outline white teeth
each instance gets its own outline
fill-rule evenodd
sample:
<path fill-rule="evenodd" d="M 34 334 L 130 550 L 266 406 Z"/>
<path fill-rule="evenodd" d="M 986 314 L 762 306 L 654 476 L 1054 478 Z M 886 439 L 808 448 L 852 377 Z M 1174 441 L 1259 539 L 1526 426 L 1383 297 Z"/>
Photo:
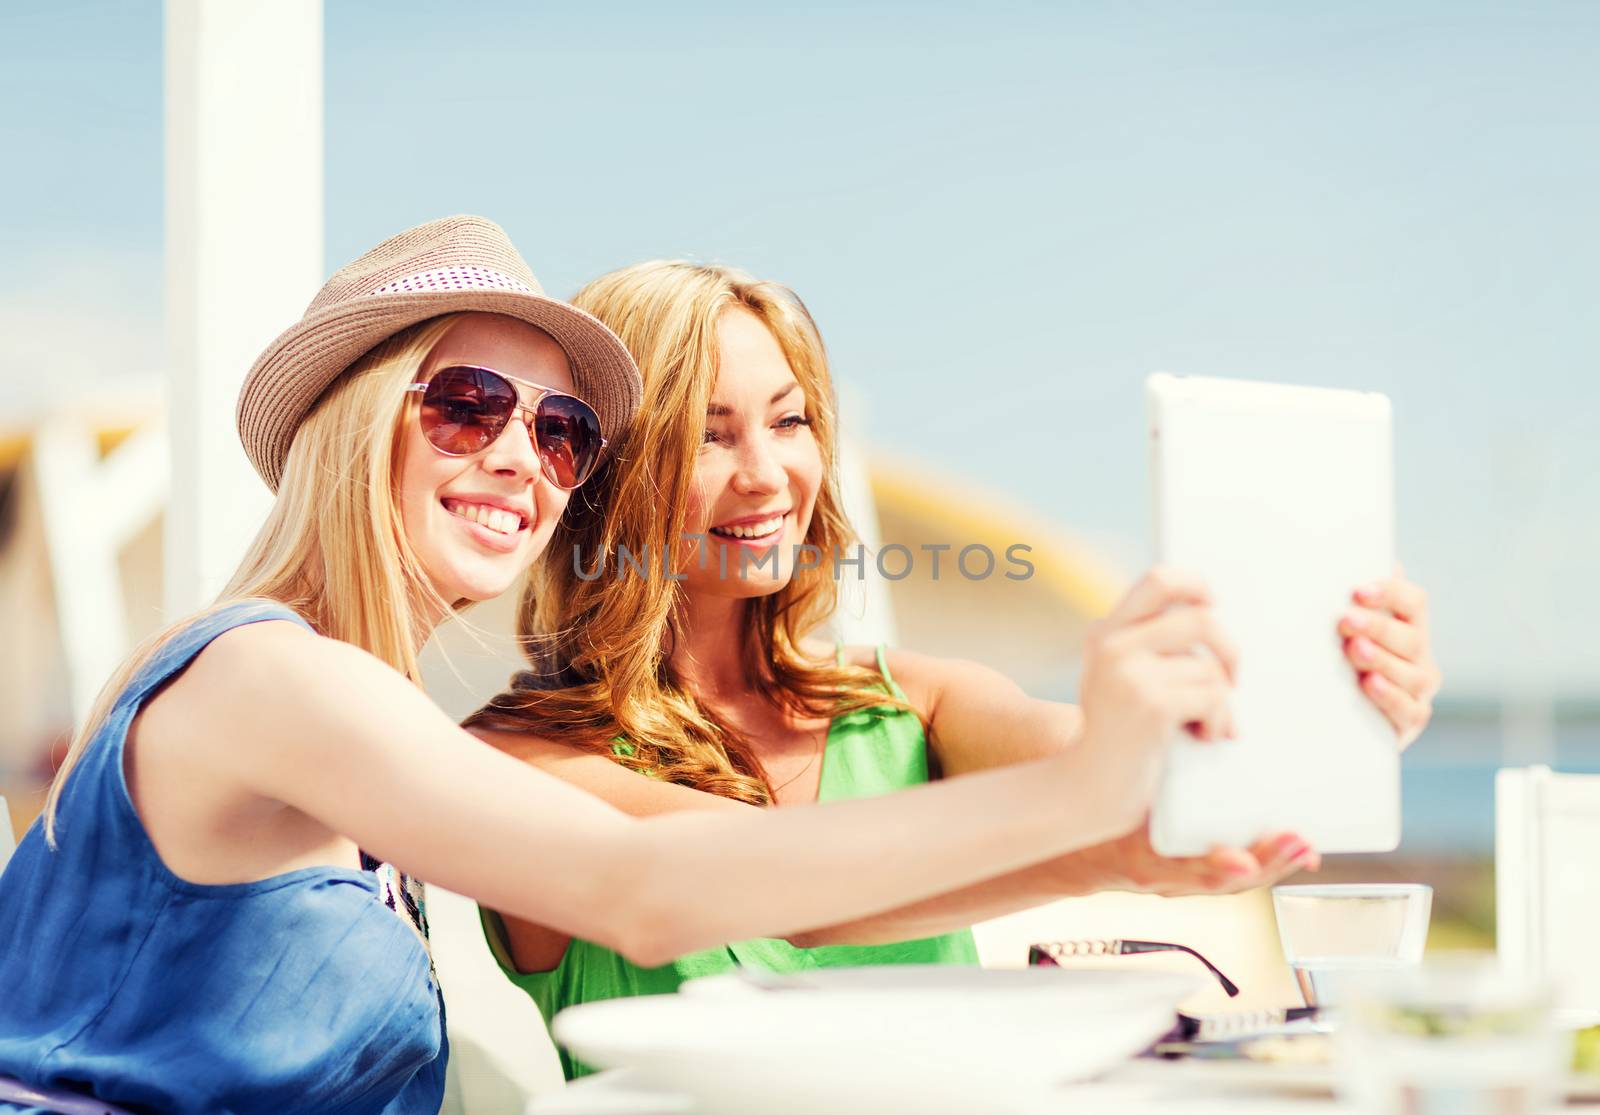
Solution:
<path fill-rule="evenodd" d="M 784 516 L 780 515 L 763 521 L 749 524 L 712 527 L 710 533 L 736 538 L 747 539 L 763 537 L 771 534 L 780 529 L 784 521 Z"/>
<path fill-rule="evenodd" d="M 500 508 L 450 499 L 443 501 L 447 511 L 501 534 L 512 534 L 522 529 L 525 521 L 520 514 Z"/>

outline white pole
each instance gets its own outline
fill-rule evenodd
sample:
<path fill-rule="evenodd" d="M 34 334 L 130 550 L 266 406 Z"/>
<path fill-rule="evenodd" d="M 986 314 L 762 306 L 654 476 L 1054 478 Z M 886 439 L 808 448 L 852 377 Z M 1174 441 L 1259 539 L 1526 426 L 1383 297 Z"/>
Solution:
<path fill-rule="evenodd" d="M 34 437 L 32 472 L 54 592 L 55 615 L 66 668 L 73 721 L 81 724 L 100 689 L 130 648 L 118 553 L 159 513 L 166 496 L 170 473 L 167 437 L 157 426 L 139 429 L 102 460 L 92 424 L 60 414 L 40 426 Z"/>
<path fill-rule="evenodd" d="M 848 383 L 840 386 L 841 412 L 849 416 L 849 430 L 840 433 L 838 467 L 843 510 L 858 534 L 863 551 L 846 555 L 852 559 L 861 558 L 861 566 L 840 566 L 836 590 L 837 602 L 832 635 L 844 644 L 877 645 L 898 645 L 897 626 L 889 582 L 877 572 L 876 558 L 882 546 L 881 530 L 871 485 L 869 461 L 865 449 L 867 441 L 862 435 L 869 425 L 866 399 Z"/>
<path fill-rule="evenodd" d="M 166 0 L 166 217 L 169 419 L 173 480 L 165 524 L 164 608 L 171 618 L 208 604 L 224 585 L 270 504 L 270 494 L 249 465 L 235 433 L 234 408 L 240 384 L 253 359 L 275 335 L 298 318 L 320 284 L 323 268 L 323 14 L 321 0 Z"/>

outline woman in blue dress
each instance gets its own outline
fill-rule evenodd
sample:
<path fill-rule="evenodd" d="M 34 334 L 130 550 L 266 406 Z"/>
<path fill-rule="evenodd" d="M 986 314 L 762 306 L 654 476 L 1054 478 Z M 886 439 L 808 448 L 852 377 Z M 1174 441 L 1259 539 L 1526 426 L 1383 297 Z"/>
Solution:
<path fill-rule="evenodd" d="M 278 498 L 220 601 L 140 648 L 109 683 L 69 752 L 45 807 L 0 878 L 0 1112 L 433 1113 L 442 1099 L 446 1050 L 444 1006 L 428 958 L 423 877 L 519 918 L 599 943 L 644 966 L 731 940 L 819 929 L 927 898 L 1133 831 L 1143 819 L 1168 733 L 1185 723 L 1207 737 L 1225 731 L 1231 650 L 1216 630 L 1203 587 L 1172 574 L 1142 580 L 1106 622 L 1085 662 L 1082 736 L 1068 754 L 871 800 L 763 812 L 634 817 L 468 737 L 422 694 L 415 656 L 435 626 L 463 606 L 504 592 L 544 550 L 574 491 L 593 474 L 639 403 L 639 374 L 618 339 L 592 317 L 547 297 L 501 230 L 478 217 L 438 220 L 388 240 L 333 276 L 301 319 L 271 344 L 247 377 L 237 413 L 246 452 Z"/>

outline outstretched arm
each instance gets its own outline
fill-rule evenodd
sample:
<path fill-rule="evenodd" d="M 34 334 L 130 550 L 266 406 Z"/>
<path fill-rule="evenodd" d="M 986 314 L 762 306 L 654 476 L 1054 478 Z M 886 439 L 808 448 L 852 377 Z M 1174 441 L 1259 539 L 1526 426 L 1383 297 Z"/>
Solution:
<path fill-rule="evenodd" d="M 1224 894 L 1272 884 L 1302 869 L 1318 867 L 1318 855 L 1294 834 L 1273 834 L 1245 849 L 1218 847 L 1205 856 L 1169 860 L 1156 854 L 1150 844 L 1147 826 L 1141 825 L 1123 836 L 876 916 L 797 935 L 793 940 L 804 945 L 881 943 L 947 932 L 1066 897 L 1113 890 L 1167 894 Z M 1005 676 L 980 664 L 897 651 L 888 653 L 889 669 L 928 725 L 929 744 L 945 776 L 952 777 L 1067 753 L 1074 745 L 1083 717 L 1077 706 L 1031 698 Z M 850 656 L 861 665 L 870 664 L 872 650 L 854 647 Z"/>
<path fill-rule="evenodd" d="M 1107 890 L 1219 894 L 1269 884 L 1316 860 L 1296 837 L 1261 842 L 1250 850 L 1224 849 L 1190 860 L 1162 859 L 1150 847 L 1147 832 L 1142 826 L 1127 835 L 959 889 L 872 915 L 785 936 L 799 947 L 896 942 L 948 932 L 1065 897 Z M 690 811 L 747 814 L 763 812 L 757 807 L 686 787 L 656 781 L 620 766 L 610 759 L 559 742 L 518 733 L 481 732 L 483 740 L 586 791 L 635 816 Z M 520 971 L 549 971 L 559 964 L 572 936 L 551 927 L 508 916 L 503 917 L 512 958 Z"/>
<path fill-rule="evenodd" d="M 862 943 L 940 932 L 1064 897 L 1113 890 L 1176 895 L 1233 893 L 1273 884 L 1302 869 L 1318 870 L 1320 855 L 1295 833 L 1268 834 L 1246 849 L 1220 846 L 1202 857 L 1166 858 L 1155 853 L 1143 824 L 1125 836 L 880 916 L 803 935 L 807 943 Z M 954 775 L 1059 753 L 1069 745 L 1079 714 L 1072 706 L 1031 700 L 1006 677 L 977 664 L 891 651 L 888 664 L 909 698 L 930 724 L 930 742 L 946 774 Z M 1351 606 L 1339 622 L 1345 652 L 1363 691 L 1390 719 L 1402 748 L 1415 740 L 1428 721 L 1441 678 L 1431 647 L 1425 592 L 1398 571 L 1394 578 L 1353 591 Z M 856 650 L 857 663 L 870 665 L 870 651 Z"/>
<path fill-rule="evenodd" d="M 1118 692 L 1111 706 L 1166 699 L 1188 702 L 1196 715 L 1184 718 L 1208 738 L 1222 734 L 1226 724 L 1225 695 L 1232 654 L 1203 607 L 1170 607 L 1169 593 L 1187 583 L 1158 572 L 1140 584 L 1092 639 L 1084 692 L 1106 697 L 1126 680 L 1142 695 Z M 1012 685 L 988 686 L 997 675 L 982 671 L 966 678 L 973 702 L 954 701 L 942 711 L 958 729 L 982 733 L 984 740 L 1019 741 L 1004 759 L 1018 770 L 1053 761 L 1074 761 L 1082 779 L 1066 792 L 1073 805 L 1093 810 L 1094 779 L 1088 774 L 1109 737 L 1125 761 L 1144 728 L 1131 720 L 1114 723 L 1099 733 L 1077 708 L 1030 700 Z M 1087 877 L 1090 864 L 1041 855 L 1040 865 L 908 903 L 888 903 L 866 917 L 824 923 L 824 927 L 785 934 L 797 944 L 869 943 L 923 936 L 1036 904 L 1078 889 L 1099 889 L 1103 881 Z M 667 813 L 757 813 L 761 810 L 712 795 L 643 778 L 602 756 L 582 752 L 556 742 L 518 734 L 484 733 L 484 738 L 529 763 L 565 779 L 638 817 Z M 570 936 L 551 924 L 505 918 L 514 960 L 524 970 L 548 970 L 560 960 Z M 866 844 L 892 855 L 917 855 L 921 833 L 893 828 L 898 839 L 886 845 L 880 831 Z M 1163 672 L 1125 676 L 1115 663 L 1147 653 L 1163 658 Z M 1195 659 L 1188 650 L 1201 642 L 1215 648 L 1210 660 Z M 1158 766 L 1148 768 L 1144 797 L 1152 787 Z M 871 856 L 850 860 L 852 875 Z M 772 812 L 782 815 L 811 807 L 786 807 Z"/>
<path fill-rule="evenodd" d="M 1163 741 L 1174 725 L 1192 721 L 1220 724 L 1225 706 L 1225 678 L 1198 675 L 1172 645 L 1191 646 L 1206 623 L 1203 588 L 1171 576 L 1141 583 L 1124 603 L 1122 626 L 1151 625 L 1148 632 L 1109 635 L 1116 647 L 1097 657 L 1083 742 L 1065 754 L 881 798 L 735 815 L 691 810 L 635 820 L 604 802 L 471 739 L 410 683 L 364 652 L 284 623 L 263 623 L 227 632 L 195 661 L 185 722 L 199 777 L 226 778 L 242 792 L 287 805 L 402 868 L 519 918 L 597 940 L 646 965 L 740 937 L 800 932 L 901 906 L 1122 834 L 1138 823 L 1159 774 Z M 861 857 L 859 848 L 881 844 L 884 832 L 898 834 L 879 855 Z"/>

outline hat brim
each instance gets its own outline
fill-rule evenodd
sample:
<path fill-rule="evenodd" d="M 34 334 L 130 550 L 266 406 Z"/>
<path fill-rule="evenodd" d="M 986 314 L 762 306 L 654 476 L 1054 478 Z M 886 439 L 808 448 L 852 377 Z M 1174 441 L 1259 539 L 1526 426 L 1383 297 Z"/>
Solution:
<path fill-rule="evenodd" d="M 379 343 L 414 324 L 445 314 L 461 312 L 492 312 L 524 321 L 550 334 L 566 352 L 578 394 L 596 409 L 606 439 L 615 442 L 637 411 L 642 393 L 639 371 L 622 342 L 600 320 L 566 303 L 543 296 L 512 291 L 469 290 L 388 294 L 348 301 L 304 318 L 275 339 L 254 364 L 243 383 L 236 414 L 240 436 L 252 464 L 275 493 L 295 432 L 312 405 L 343 372 Z"/>

